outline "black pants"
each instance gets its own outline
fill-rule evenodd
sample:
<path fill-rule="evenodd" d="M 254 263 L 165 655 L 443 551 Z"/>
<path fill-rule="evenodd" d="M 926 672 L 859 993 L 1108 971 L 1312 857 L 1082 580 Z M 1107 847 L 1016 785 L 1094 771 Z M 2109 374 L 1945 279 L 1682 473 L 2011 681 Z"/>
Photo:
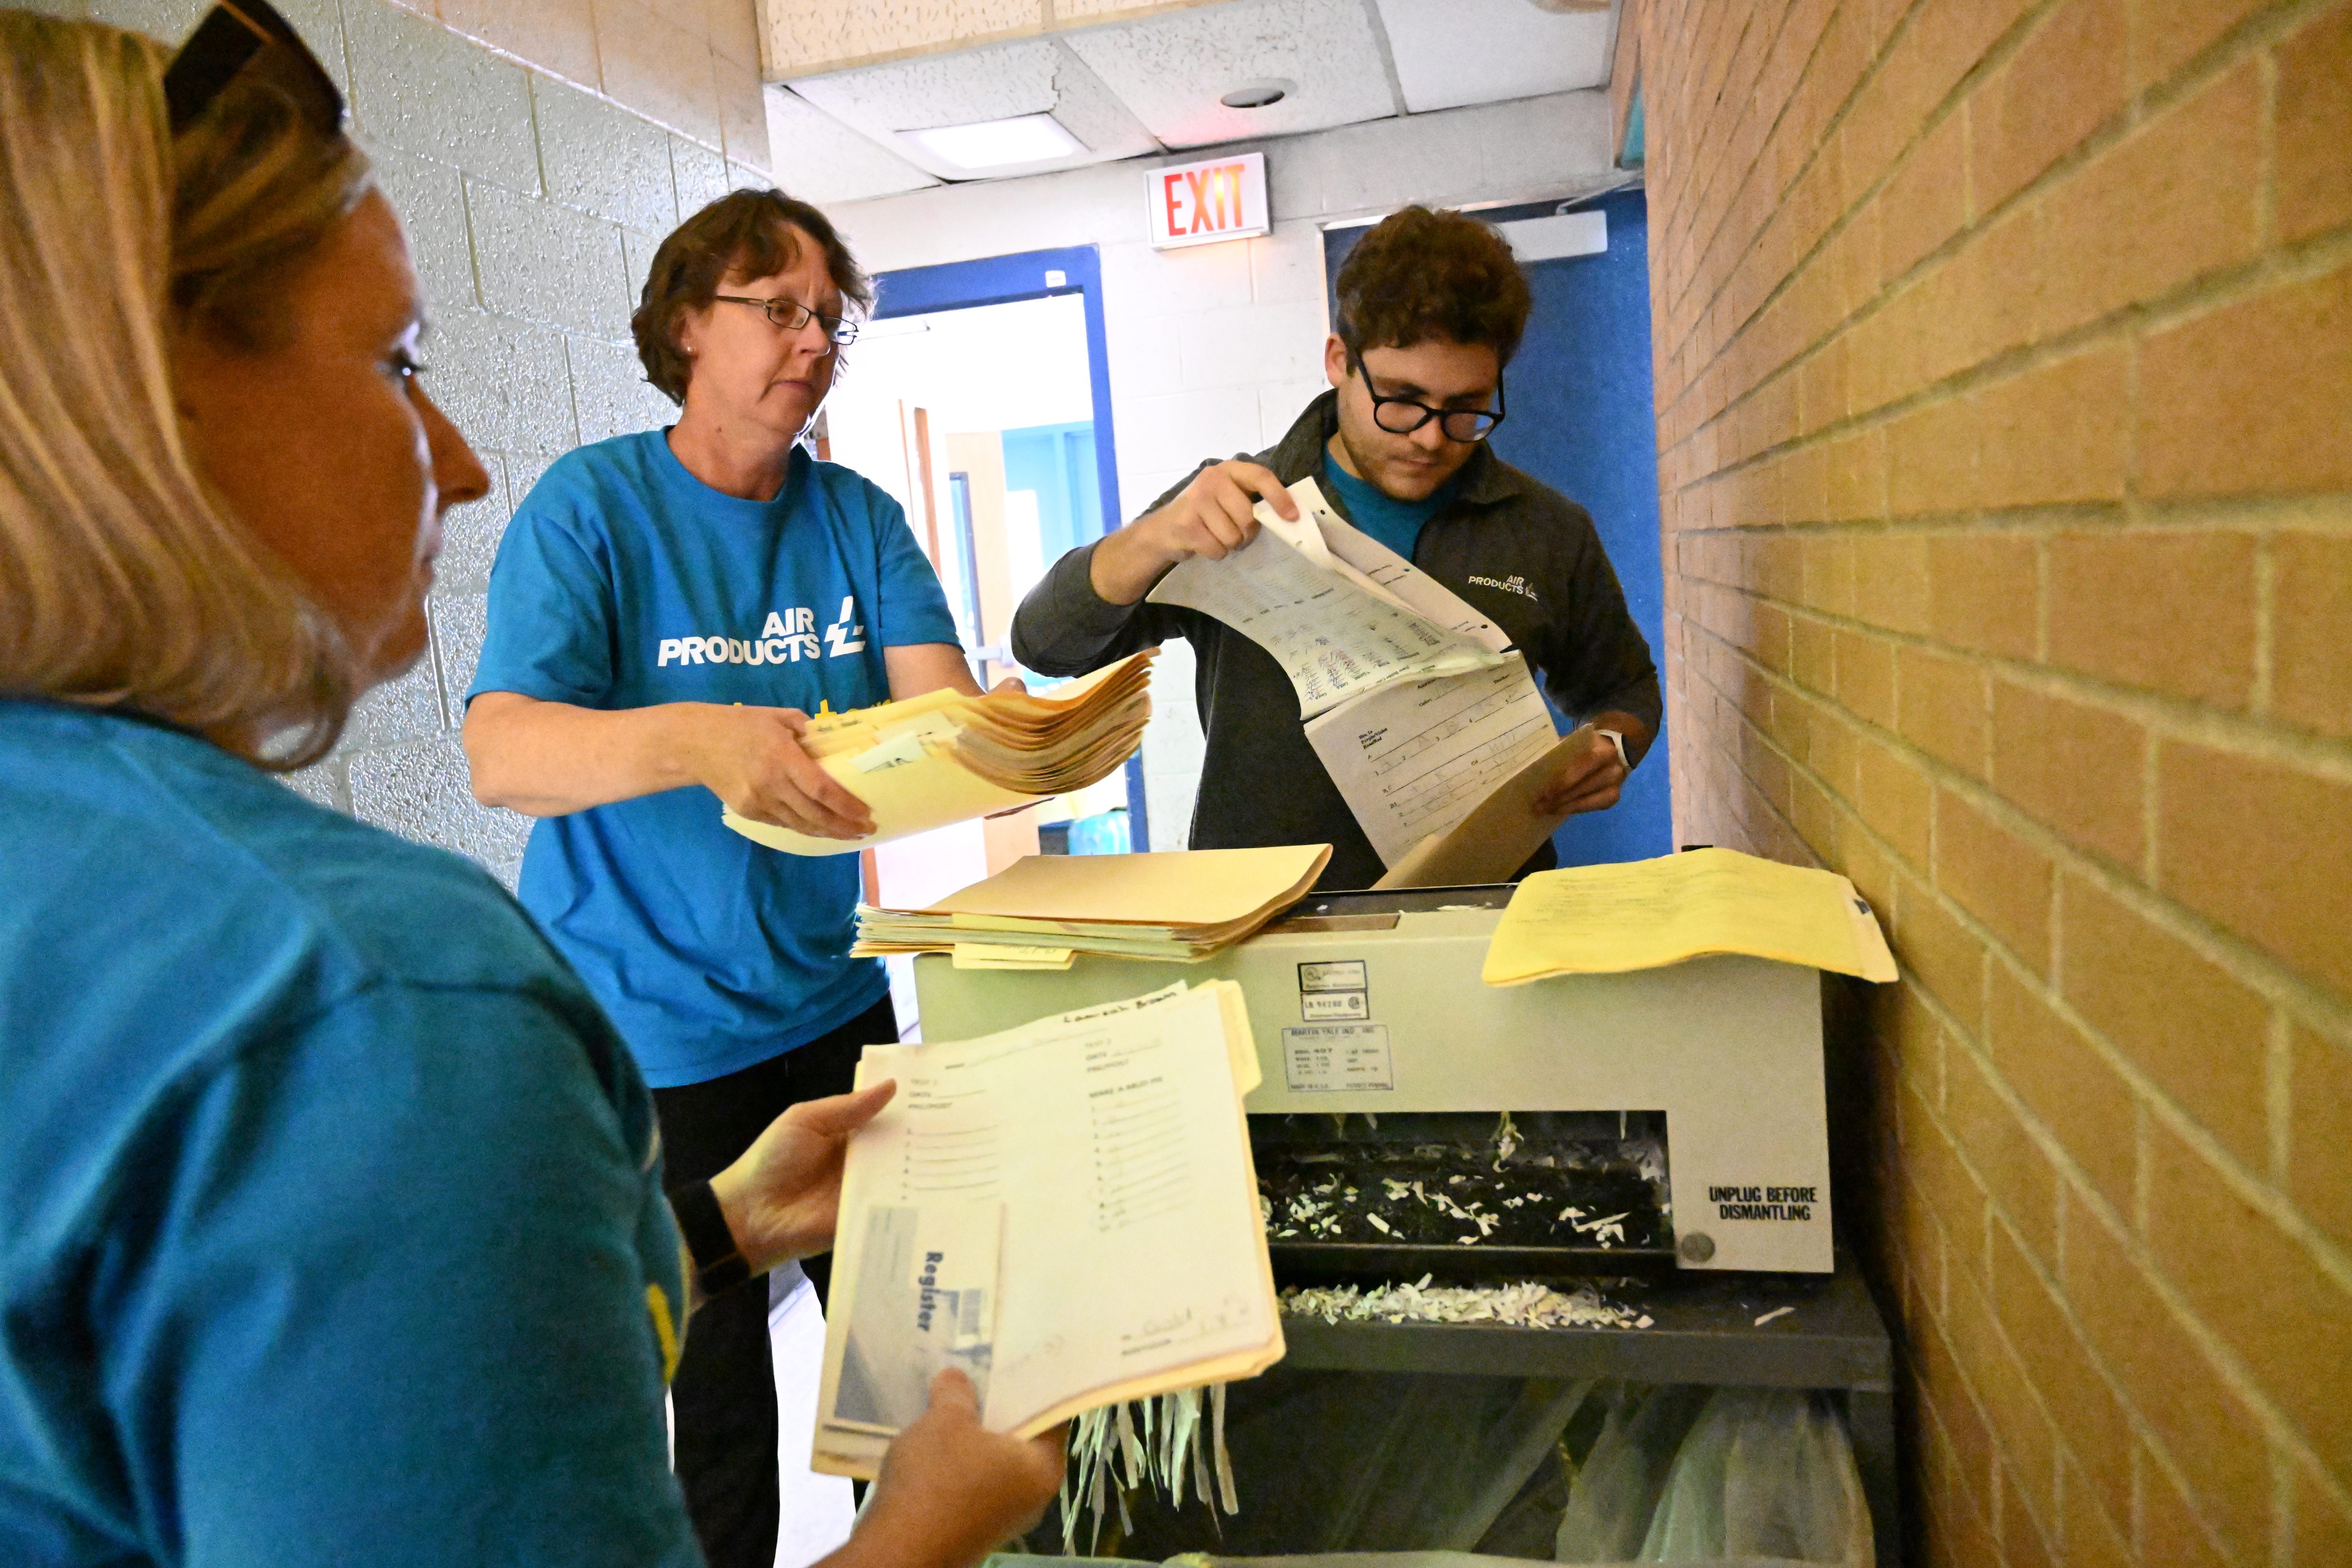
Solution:
<path fill-rule="evenodd" d="M 779 1522 L 777 1399 L 769 1337 L 767 1282 L 760 1279 L 709 1301 L 693 1317 L 671 1389 L 676 1422 L 676 1468 L 694 1527 L 711 1568 L 772 1568 Z M 664 1149 L 666 1185 L 676 1186 L 709 1178 L 736 1160 L 779 1114 L 795 1103 L 849 1091 L 863 1046 L 897 1040 L 896 1016 L 887 997 L 846 1024 L 774 1058 L 719 1079 L 653 1091 Z M 802 1262 L 822 1302 L 828 1293 L 830 1256 L 825 1254 Z"/>

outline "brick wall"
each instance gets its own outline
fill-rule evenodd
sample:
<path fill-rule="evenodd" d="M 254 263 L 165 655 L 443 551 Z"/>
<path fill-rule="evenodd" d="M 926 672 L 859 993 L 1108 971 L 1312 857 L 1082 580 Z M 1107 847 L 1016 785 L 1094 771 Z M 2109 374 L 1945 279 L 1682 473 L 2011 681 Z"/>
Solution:
<path fill-rule="evenodd" d="M 2352 5 L 2232 0 L 1650 0 L 1643 27 L 1677 836 L 1843 870 L 1882 910 L 1905 972 L 1869 1003 L 1866 1244 L 1900 1323 L 1917 1498 L 1934 1562 L 2310 1565 L 2352 1563 Z"/>
<path fill-rule="evenodd" d="M 484 630 L 487 576 L 510 510 L 553 458 L 584 442 L 670 421 L 675 409 L 645 384 L 625 326 L 655 246 L 680 219 L 737 184 L 768 184 L 764 119 L 756 138 L 720 116 L 714 85 L 709 116 L 611 69 L 624 55 L 637 0 L 596 0 L 604 33 L 588 32 L 584 63 L 574 31 L 588 29 L 589 0 L 440 1 L 446 26 L 431 0 L 276 0 L 348 92 L 355 129 L 404 225 L 432 310 L 425 384 L 478 450 L 495 482 L 490 498 L 451 512 L 431 604 L 432 650 L 415 670 L 363 698 L 335 755 L 291 781 L 307 795 L 415 838 L 467 853 L 512 881 L 530 821 L 473 802 L 457 730 Z M 210 0 L 47 0 L 36 9 L 110 22 L 175 42 L 191 31 Z M 692 134 L 681 134 L 613 100 L 626 90 Z M 462 22 L 494 37 L 497 49 L 452 30 Z M 528 47 L 550 69 L 530 69 L 510 56 Z M 608 90 L 592 92 L 550 73 L 574 74 Z"/>

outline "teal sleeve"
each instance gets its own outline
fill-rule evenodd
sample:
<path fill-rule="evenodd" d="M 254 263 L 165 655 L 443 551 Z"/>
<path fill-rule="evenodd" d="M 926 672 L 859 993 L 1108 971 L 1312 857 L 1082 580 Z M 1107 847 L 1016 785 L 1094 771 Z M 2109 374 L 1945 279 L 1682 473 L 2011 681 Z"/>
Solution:
<path fill-rule="evenodd" d="M 929 644 L 961 645 L 961 639 L 937 574 L 919 545 L 902 508 L 877 489 L 875 520 L 879 536 L 880 590 L 879 633 L 883 647 Z"/>
<path fill-rule="evenodd" d="M 562 1010 L 515 993 L 381 985 L 216 1069 L 152 1129 L 126 1187 L 138 1219 L 120 1226 L 94 1284 L 105 1393 L 124 1441 L 131 1489 L 165 1559 L 201 1568 L 257 1564 L 699 1564 L 667 1456 L 663 1406 L 667 1331 L 656 1316 L 681 1300 L 674 1231 L 660 1194 L 646 1090 L 626 1068 L 597 1067 Z"/>
<path fill-rule="evenodd" d="M 542 501 L 536 493 L 518 510 L 501 542 L 488 592 L 486 636 L 467 700 L 493 689 L 587 707 L 601 706 L 613 690 L 614 624 L 611 574 L 567 524 L 559 505 Z"/>

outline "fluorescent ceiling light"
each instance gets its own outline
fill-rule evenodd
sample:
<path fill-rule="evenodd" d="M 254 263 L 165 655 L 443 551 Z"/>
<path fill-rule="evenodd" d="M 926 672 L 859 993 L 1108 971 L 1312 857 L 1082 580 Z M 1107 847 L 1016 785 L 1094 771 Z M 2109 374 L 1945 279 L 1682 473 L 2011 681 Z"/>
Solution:
<path fill-rule="evenodd" d="M 1050 113 L 1036 113 L 1012 118 L 903 132 L 940 159 L 964 170 L 977 171 L 1044 162 L 1072 156 L 1087 151 Z"/>

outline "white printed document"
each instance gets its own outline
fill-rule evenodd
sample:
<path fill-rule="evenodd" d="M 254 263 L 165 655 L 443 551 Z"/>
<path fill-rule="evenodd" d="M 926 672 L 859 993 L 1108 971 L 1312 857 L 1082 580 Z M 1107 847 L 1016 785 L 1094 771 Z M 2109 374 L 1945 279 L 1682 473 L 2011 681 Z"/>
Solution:
<path fill-rule="evenodd" d="M 1260 531 L 1249 545 L 1221 561 L 1188 560 L 1164 576 L 1149 597 L 1199 609 L 1249 637 L 1280 661 L 1297 693 L 1307 738 L 1385 866 L 1395 867 L 1420 844 L 1450 832 L 1495 791 L 1556 744 L 1555 726 L 1522 656 L 1509 647 L 1507 635 L 1427 574 L 1336 515 L 1311 477 L 1288 488 L 1303 516 L 1286 523 L 1262 500 L 1255 510 Z"/>
<path fill-rule="evenodd" d="M 845 1173 L 814 1465 L 820 1472 L 872 1477 L 890 1436 L 922 1411 L 930 1377 L 946 1366 L 962 1367 L 980 1388 L 985 1426 L 1029 1436 L 1095 1406 L 1256 1374 L 1282 1356 L 1283 1341 L 1241 1102 L 1259 1074 L 1239 986 L 1216 981 L 1046 1019 L 972 1042 L 867 1047 L 857 1082 L 896 1079 L 898 1095 L 851 1142 Z"/>
<path fill-rule="evenodd" d="M 1306 735 L 1385 864 L 1394 865 L 1423 839 L 1447 832 L 1520 768 L 1553 747 L 1556 733 L 1549 711 L 1521 657 L 1512 653 L 1502 665 L 1446 678 L 1391 683 L 1307 723 Z"/>
<path fill-rule="evenodd" d="M 1507 657 L 1507 637 L 1448 590 L 1334 513 L 1311 478 L 1290 488 L 1303 515 L 1297 523 L 1285 522 L 1262 500 L 1255 510 L 1260 531 L 1249 545 L 1218 562 L 1195 557 L 1173 568 L 1150 592 L 1150 600 L 1196 608 L 1249 636 L 1280 661 L 1298 694 L 1302 718 L 1314 718 L 1357 695 L 1394 680 L 1422 679 L 1498 664 Z"/>

